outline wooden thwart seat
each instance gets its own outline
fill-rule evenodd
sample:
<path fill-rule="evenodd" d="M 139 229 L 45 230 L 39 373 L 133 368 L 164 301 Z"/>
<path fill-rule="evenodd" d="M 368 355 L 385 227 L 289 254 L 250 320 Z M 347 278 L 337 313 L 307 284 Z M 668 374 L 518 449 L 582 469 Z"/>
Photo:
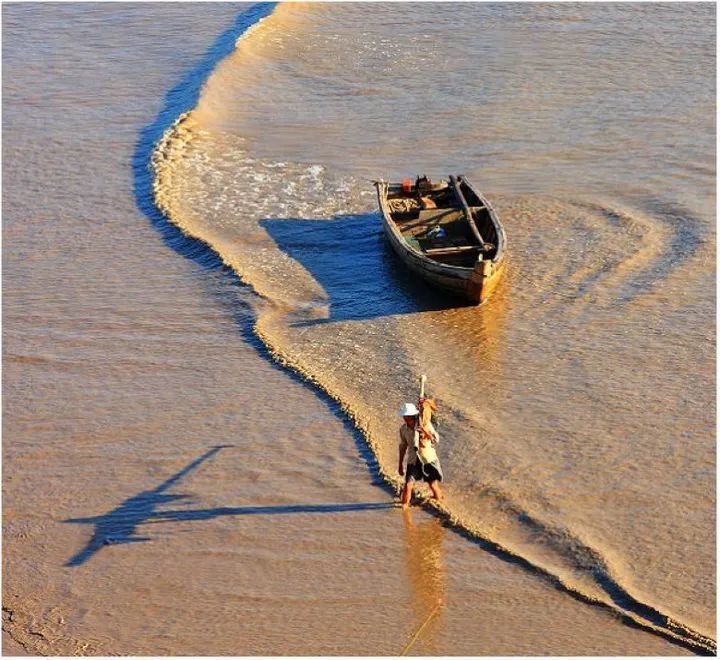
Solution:
<path fill-rule="evenodd" d="M 446 221 L 457 219 L 460 210 L 453 208 L 441 208 L 439 209 L 424 209 L 420 211 L 418 218 L 418 224 L 440 223 Z"/>
<path fill-rule="evenodd" d="M 452 254 L 468 252 L 473 251 L 478 251 L 481 249 L 480 246 L 453 246 L 449 247 L 428 248 L 424 253 L 435 256 L 446 254 Z"/>

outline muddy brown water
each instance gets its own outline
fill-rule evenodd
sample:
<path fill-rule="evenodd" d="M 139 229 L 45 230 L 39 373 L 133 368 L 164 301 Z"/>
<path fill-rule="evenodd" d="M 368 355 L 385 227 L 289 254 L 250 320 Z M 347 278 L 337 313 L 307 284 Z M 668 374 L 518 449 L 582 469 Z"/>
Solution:
<path fill-rule="evenodd" d="M 226 654 L 397 654 L 433 610 L 433 618 L 413 648 L 419 654 L 671 654 L 685 651 L 666 636 L 693 644 L 715 635 L 714 262 L 714 16 L 709 5 L 357 5 L 350 3 L 261 9 L 226 5 L 22 5 L 4 7 L 4 380 L 3 385 L 4 631 L 35 653 Z M 449 308 L 440 297 L 409 279 L 382 239 L 369 179 L 426 172 L 434 177 L 460 170 L 489 195 L 505 224 L 511 247 L 507 280 L 482 308 Z M 396 408 L 414 393 L 421 372 L 437 397 L 450 527 L 420 509 L 407 516 L 388 506 L 396 459 Z M 152 209 L 153 194 L 174 224 L 213 247 L 186 238 Z M 497 555 L 461 533 L 463 529 L 507 550 Z M 635 619 L 640 628 L 621 624 L 617 613 Z M 146 168 L 162 135 L 153 173 Z"/>

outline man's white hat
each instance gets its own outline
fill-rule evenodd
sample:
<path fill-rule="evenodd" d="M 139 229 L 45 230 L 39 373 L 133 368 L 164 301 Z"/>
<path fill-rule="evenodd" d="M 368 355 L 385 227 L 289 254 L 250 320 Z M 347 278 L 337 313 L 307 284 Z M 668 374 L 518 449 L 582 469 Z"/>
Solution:
<path fill-rule="evenodd" d="M 419 411 L 416 406 L 412 403 L 404 403 L 399 413 L 401 417 L 410 416 L 415 416 L 419 414 Z"/>

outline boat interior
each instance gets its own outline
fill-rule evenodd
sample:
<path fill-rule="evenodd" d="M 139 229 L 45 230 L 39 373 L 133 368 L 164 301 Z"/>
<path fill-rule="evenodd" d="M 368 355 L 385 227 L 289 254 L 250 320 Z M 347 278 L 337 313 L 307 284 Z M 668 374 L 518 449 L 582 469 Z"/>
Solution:
<path fill-rule="evenodd" d="M 434 184 L 425 177 L 420 177 L 412 184 L 407 180 L 402 184 L 389 186 L 387 198 L 392 219 L 409 245 L 434 260 L 444 264 L 472 268 L 476 264 L 481 253 L 484 259 L 493 259 L 497 250 L 497 233 L 489 211 L 478 196 L 463 181 L 459 180 L 460 189 L 485 244 L 483 249 L 470 227 L 453 187 L 446 181 Z"/>

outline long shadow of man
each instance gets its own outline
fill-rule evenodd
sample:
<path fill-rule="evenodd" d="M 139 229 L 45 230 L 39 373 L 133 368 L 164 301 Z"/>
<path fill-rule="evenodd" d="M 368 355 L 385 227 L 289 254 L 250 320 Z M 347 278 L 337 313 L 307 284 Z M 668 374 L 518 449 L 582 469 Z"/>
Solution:
<path fill-rule="evenodd" d="M 223 516 L 260 515 L 302 513 L 330 513 L 387 509 L 395 506 L 391 501 L 337 504 L 306 504 L 267 506 L 221 507 L 203 509 L 159 510 L 162 505 L 190 498 L 189 495 L 167 493 L 168 489 L 180 482 L 183 478 L 228 445 L 213 447 L 152 490 L 144 491 L 129 498 L 107 513 L 99 516 L 68 519 L 62 522 L 94 525 L 93 535 L 85 546 L 66 562 L 65 566 L 74 567 L 84 564 L 96 553 L 105 546 L 110 545 L 149 541 L 150 537 L 137 535 L 137 527 L 142 524 L 178 521 L 201 521 Z"/>
<path fill-rule="evenodd" d="M 188 495 L 166 493 L 167 490 L 177 483 L 185 476 L 221 450 L 225 446 L 215 446 L 158 486 L 152 490 L 139 493 L 121 503 L 118 507 L 103 515 L 94 517 L 69 519 L 62 522 L 68 523 L 91 524 L 95 526 L 94 534 L 85 547 L 66 562 L 65 566 L 77 566 L 86 562 L 105 545 L 148 541 L 149 537 L 135 535 L 138 525 L 156 516 L 158 507 L 166 503 L 188 498 Z"/>

